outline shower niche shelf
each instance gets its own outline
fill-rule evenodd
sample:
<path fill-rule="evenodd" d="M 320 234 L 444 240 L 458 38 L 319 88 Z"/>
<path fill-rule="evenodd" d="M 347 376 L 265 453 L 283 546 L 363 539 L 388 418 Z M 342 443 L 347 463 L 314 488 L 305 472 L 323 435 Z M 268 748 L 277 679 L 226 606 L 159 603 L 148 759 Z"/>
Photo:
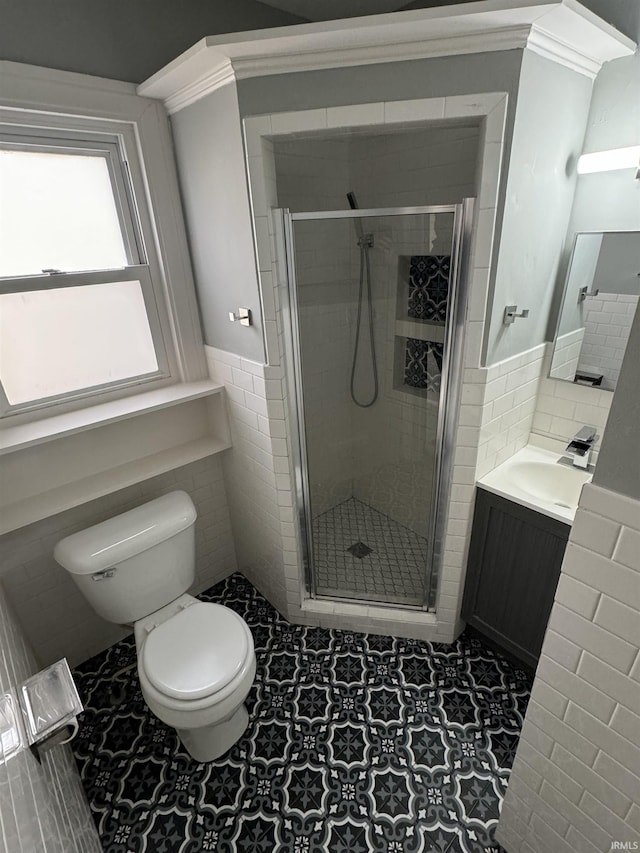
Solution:
<path fill-rule="evenodd" d="M 445 328 L 444 323 L 436 324 L 422 321 L 396 320 L 394 327 L 395 336 L 400 337 L 417 339 L 423 341 L 442 344 L 444 342 Z"/>
<path fill-rule="evenodd" d="M 398 260 L 398 268 L 396 298 L 396 321 L 411 323 L 414 328 L 424 327 L 430 329 L 444 328 L 448 309 L 448 294 L 450 263 L 450 255 L 399 255 Z"/>
<path fill-rule="evenodd" d="M 439 395 L 442 360 L 448 302 L 449 269 L 450 255 L 400 255 L 398 259 L 398 270 L 396 296 L 396 307 L 393 330 L 394 345 L 393 360 L 394 368 L 393 384 L 394 390 L 411 396 L 425 399 Z"/>
<path fill-rule="evenodd" d="M 426 338 L 396 335 L 394 339 L 394 379 L 393 384 L 394 390 L 415 397 L 437 400 L 439 394 L 442 363 L 443 344 Z"/>

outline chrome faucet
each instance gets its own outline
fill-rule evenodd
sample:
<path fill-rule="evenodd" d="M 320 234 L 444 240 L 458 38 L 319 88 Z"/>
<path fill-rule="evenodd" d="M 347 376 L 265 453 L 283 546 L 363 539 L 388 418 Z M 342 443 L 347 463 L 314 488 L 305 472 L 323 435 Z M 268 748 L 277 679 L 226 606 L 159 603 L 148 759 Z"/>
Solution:
<path fill-rule="evenodd" d="M 589 462 L 594 443 L 598 437 L 594 427 L 583 426 L 576 434 L 569 443 L 566 448 L 571 458 L 571 465 L 585 470 L 589 468 Z"/>

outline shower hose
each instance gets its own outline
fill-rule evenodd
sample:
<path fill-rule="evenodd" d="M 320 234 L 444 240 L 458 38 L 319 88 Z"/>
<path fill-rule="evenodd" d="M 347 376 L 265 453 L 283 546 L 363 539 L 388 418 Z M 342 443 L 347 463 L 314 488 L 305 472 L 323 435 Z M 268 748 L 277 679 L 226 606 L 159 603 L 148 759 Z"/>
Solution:
<path fill-rule="evenodd" d="M 353 403 L 362 408 L 371 407 L 377 400 L 379 387 L 378 380 L 377 362 L 375 350 L 374 329 L 369 251 L 366 235 L 359 239 L 360 249 L 360 264 L 359 287 L 356 332 L 350 382 L 350 392 Z M 355 391 L 355 375 L 360 345 L 360 340 L 365 282 L 366 278 L 366 293 L 368 316 L 368 325 L 372 366 L 373 381 L 374 385 L 373 394 L 369 402 L 361 402 L 357 399 Z"/>

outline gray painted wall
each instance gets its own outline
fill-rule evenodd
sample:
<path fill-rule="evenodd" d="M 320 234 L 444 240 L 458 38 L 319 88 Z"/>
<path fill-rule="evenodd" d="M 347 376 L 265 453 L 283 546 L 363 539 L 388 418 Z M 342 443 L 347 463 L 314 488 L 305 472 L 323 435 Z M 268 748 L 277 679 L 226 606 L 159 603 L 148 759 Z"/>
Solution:
<path fill-rule="evenodd" d="M 640 51 L 631 56 L 616 60 L 605 65 L 596 79 L 583 150 L 589 152 L 640 144 Z M 599 230 L 640 230 L 640 194 L 631 169 L 618 171 L 581 175 L 578 179 L 571 218 L 569 235 L 582 231 Z"/>
<path fill-rule="evenodd" d="M 513 158 L 507 189 L 499 196 L 504 202 L 504 220 L 497 223 L 503 249 L 492 279 L 493 292 L 491 322 L 484 349 L 486 364 L 492 364 L 544 342 L 558 264 L 565 238 L 575 187 L 575 160 L 581 152 L 591 93 L 591 80 L 530 52 L 507 52 L 406 62 L 392 67 L 384 65 L 255 78 L 238 82 L 240 110 L 242 115 L 405 98 L 429 97 L 485 91 L 509 91 L 511 96 L 507 127 L 507 155 Z M 529 319 L 505 328 L 501 322 L 505 304 L 515 304 L 532 309 Z M 515 133 L 511 147 L 516 90 L 520 109 L 515 116 Z"/>
<path fill-rule="evenodd" d="M 640 184 L 633 180 L 633 174 L 629 169 L 578 176 L 572 210 L 563 251 L 560 260 L 547 333 L 547 340 L 553 340 L 562 299 L 565 279 L 576 234 L 582 232 L 640 230 Z M 604 65 L 595 81 L 584 142 L 583 151 L 590 152 L 638 144 L 640 137 L 640 51 L 634 55 L 610 62 Z"/>
<path fill-rule="evenodd" d="M 303 19 L 252 0 L 154 0 L 27 0 L 0 0 L 0 58 L 8 60 L 140 83 L 206 35 L 303 23 Z"/>
<path fill-rule="evenodd" d="M 458 56 L 389 64 L 278 75 L 240 80 L 237 85 L 237 104 L 231 86 L 227 86 L 175 114 L 172 119 L 178 166 L 204 332 L 205 343 L 261 362 L 264 352 L 259 325 L 259 293 L 253 245 L 247 239 L 251 233 L 238 108 L 241 116 L 359 103 L 498 91 L 509 92 L 509 107 L 507 119 L 507 153 L 512 129 L 522 51 L 506 51 L 490 54 Z M 241 305 L 249 306 L 256 314 L 256 325 L 250 330 L 228 322 L 227 313 Z"/>
<path fill-rule="evenodd" d="M 521 51 L 514 50 L 500 52 L 443 57 L 430 59 L 314 71 L 250 78 L 237 82 L 241 116 L 360 103 L 432 97 L 494 91 L 504 91 L 510 93 L 509 126 L 511 126 L 521 60 Z"/>
<path fill-rule="evenodd" d="M 512 149 L 512 156 L 506 191 L 499 255 L 490 300 L 490 327 L 485 339 L 485 362 L 492 364 L 534 347 L 545 340 L 550 307 L 570 215 L 576 182 L 575 163 L 581 151 L 589 109 L 592 84 L 588 78 L 529 51 L 524 52 Z M 529 317 L 506 327 L 502 322 L 505 306 L 510 304 L 530 310 Z"/>
<path fill-rule="evenodd" d="M 593 283 L 595 288 L 607 293 L 638 295 L 640 287 L 640 233 L 608 233 L 603 236 L 602 247 L 596 269 Z"/>
<path fill-rule="evenodd" d="M 173 116 L 172 124 L 181 190 L 201 315 L 205 343 L 262 363 L 265 355 L 261 329 L 261 309 L 254 248 L 252 240 L 252 219 L 250 210 L 239 113 L 235 86 L 230 83 Z M 251 308 L 255 324 L 248 328 L 229 321 L 228 314 L 241 306 Z"/>

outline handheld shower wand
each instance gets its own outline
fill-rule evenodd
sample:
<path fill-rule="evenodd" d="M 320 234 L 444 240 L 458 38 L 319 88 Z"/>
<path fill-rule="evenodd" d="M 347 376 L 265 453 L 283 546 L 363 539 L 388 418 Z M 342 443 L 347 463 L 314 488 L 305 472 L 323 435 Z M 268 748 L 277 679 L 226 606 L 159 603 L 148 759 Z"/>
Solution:
<path fill-rule="evenodd" d="M 353 210 L 357 210 L 359 206 L 354 192 L 351 191 L 347 193 L 347 199 L 351 209 Z M 364 240 L 364 235 L 361 218 L 359 218 L 354 220 L 354 223 L 359 240 L 360 241 Z"/>
<path fill-rule="evenodd" d="M 368 408 L 376 402 L 379 390 L 374 334 L 374 327 L 369 249 L 373 248 L 373 234 L 364 234 L 361 218 L 355 218 L 354 222 L 358 239 L 358 245 L 360 249 L 360 265 L 359 286 L 356 331 L 350 382 L 350 392 L 353 403 L 362 408 Z M 368 315 L 368 326 L 373 384 L 373 393 L 369 402 L 360 402 L 357 398 L 355 391 L 355 376 L 360 346 L 360 339 L 365 291 L 366 287 L 366 308 Z M 357 210 L 358 206 L 354 191 L 349 191 L 347 197 L 351 210 Z"/>

